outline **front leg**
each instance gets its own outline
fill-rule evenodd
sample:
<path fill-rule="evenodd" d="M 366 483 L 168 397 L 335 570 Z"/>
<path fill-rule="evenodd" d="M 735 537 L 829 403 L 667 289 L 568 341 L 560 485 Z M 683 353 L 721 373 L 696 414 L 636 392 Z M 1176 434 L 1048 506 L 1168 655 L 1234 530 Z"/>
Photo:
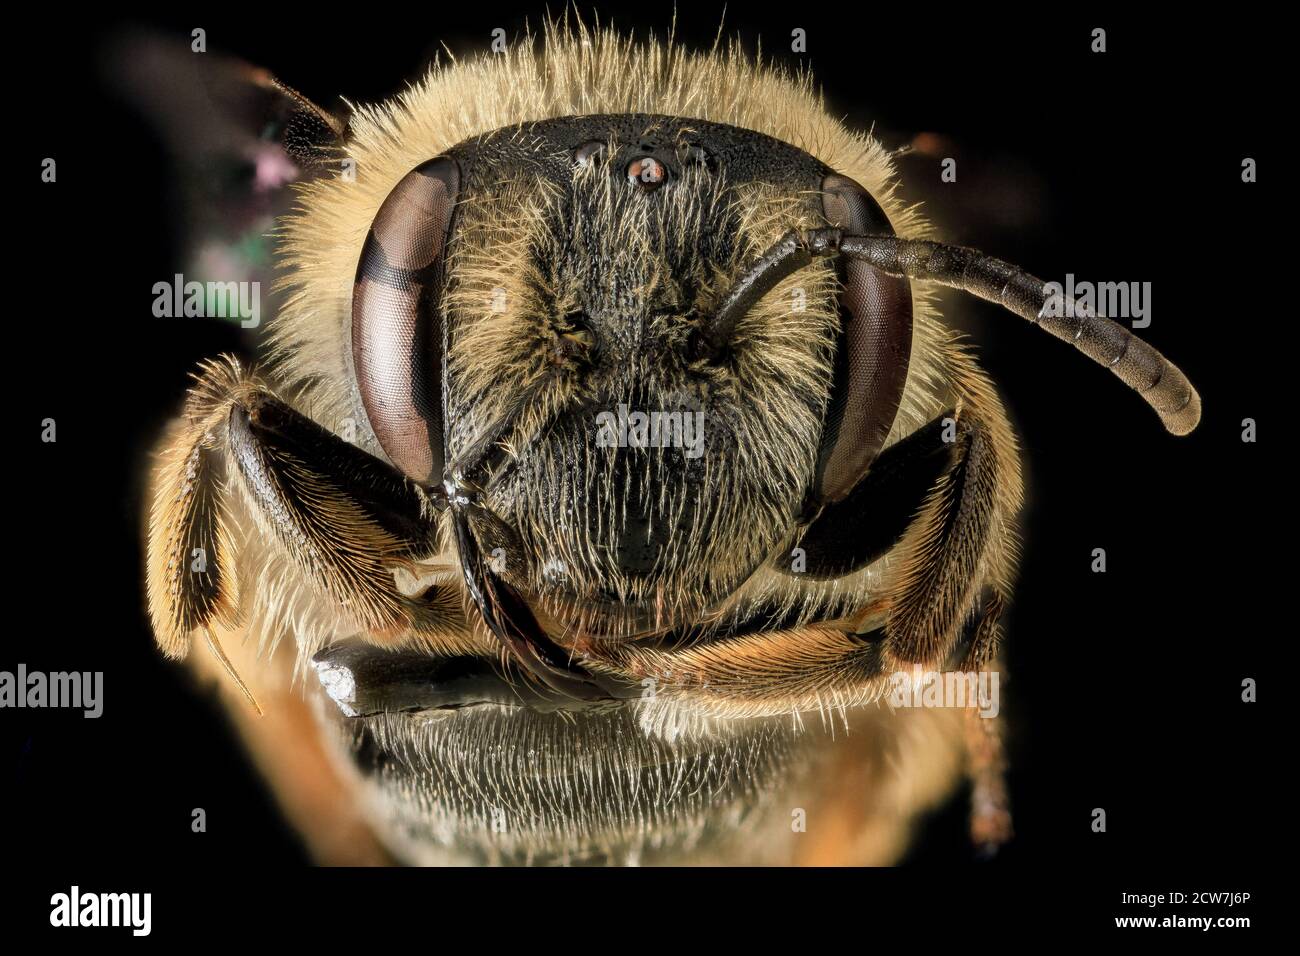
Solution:
<path fill-rule="evenodd" d="M 825 504 L 797 542 L 806 559 L 804 570 L 799 573 L 815 580 L 829 580 L 847 576 L 874 562 L 896 547 L 918 514 L 926 498 L 954 460 L 954 445 L 943 440 L 948 422 L 955 420 L 955 411 L 951 409 L 880 453 L 866 474 L 842 501 Z M 776 567 L 784 573 L 795 574 L 783 560 Z"/>
<path fill-rule="evenodd" d="M 205 364 L 187 400 L 184 414 L 160 454 L 154 477 L 148 536 L 148 603 L 157 642 L 168 658 L 185 658 L 195 635 L 201 631 L 221 658 L 211 630 L 236 627 L 240 617 L 230 496 L 242 496 L 259 527 L 327 600 L 369 640 L 388 641 L 403 634 L 463 626 L 455 596 L 442 591 L 414 599 L 399 592 L 392 572 L 436 551 L 437 535 L 433 504 L 426 492 L 380 460 L 347 443 L 285 404 L 233 357 Z"/>
<path fill-rule="evenodd" d="M 917 665 L 975 670 L 985 667 L 995 657 L 1001 613 L 1008 603 L 1017 555 L 1015 521 L 1022 499 L 1023 487 L 1015 441 L 1000 404 L 985 384 L 975 379 L 959 384 L 959 405 L 956 411 L 953 462 L 931 491 L 899 549 L 899 573 L 891 589 L 883 650 L 886 662 L 901 671 Z"/>
<path fill-rule="evenodd" d="M 1012 522 L 1021 498 L 1021 481 L 1012 438 L 1001 409 L 993 398 L 971 388 L 963 395 L 962 408 L 950 410 L 882 452 L 864 478 L 844 500 L 825 506 L 798 540 L 807 560 L 803 572 L 816 581 L 847 577 L 896 549 L 902 560 L 901 571 L 887 600 L 889 610 L 885 649 L 896 664 L 948 665 L 947 650 L 956 643 L 964 621 L 978 613 L 979 623 L 965 635 L 965 666 L 981 668 L 993 655 L 1016 550 Z M 777 569 L 793 576 L 783 561 Z"/>

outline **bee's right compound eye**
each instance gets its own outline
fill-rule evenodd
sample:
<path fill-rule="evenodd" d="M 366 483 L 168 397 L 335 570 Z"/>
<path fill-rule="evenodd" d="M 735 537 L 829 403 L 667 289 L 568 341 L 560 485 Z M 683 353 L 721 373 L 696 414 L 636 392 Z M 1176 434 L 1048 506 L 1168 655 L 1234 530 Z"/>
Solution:
<path fill-rule="evenodd" d="M 382 204 L 372 224 L 360 258 L 354 288 L 351 337 L 355 373 L 363 405 L 374 434 L 393 462 L 409 477 L 422 481 L 440 479 L 444 466 L 441 390 L 445 332 L 441 302 L 444 254 L 460 180 L 458 167 L 452 159 L 444 157 L 425 162 L 401 179 Z"/>

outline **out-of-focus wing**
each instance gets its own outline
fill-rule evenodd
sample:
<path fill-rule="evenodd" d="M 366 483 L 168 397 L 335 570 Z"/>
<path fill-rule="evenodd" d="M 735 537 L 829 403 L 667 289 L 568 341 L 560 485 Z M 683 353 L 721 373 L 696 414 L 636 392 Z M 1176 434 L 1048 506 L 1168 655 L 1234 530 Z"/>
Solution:
<path fill-rule="evenodd" d="M 275 217 L 286 211 L 292 200 L 291 183 L 319 175 L 339 175 L 346 122 L 308 99 L 263 69 L 217 53 L 191 51 L 187 39 L 140 33 L 121 36 L 107 47 L 102 67 L 106 80 L 153 123 L 175 160 L 181 208 L 177 209 L 184 245 L 182 266 L 187 278 L 204 282 L 269 282 L 272 277 L 271 237 Z"/>

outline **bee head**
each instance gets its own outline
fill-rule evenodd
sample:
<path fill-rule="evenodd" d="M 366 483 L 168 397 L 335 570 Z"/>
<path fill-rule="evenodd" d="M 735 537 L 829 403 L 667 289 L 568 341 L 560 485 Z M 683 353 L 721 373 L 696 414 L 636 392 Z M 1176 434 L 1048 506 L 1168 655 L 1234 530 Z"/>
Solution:
<path fill-rule="evenodd" d="M 880 276 L 875 289 L 829 262 L 815 263 L 745 305 L 720 341 L 713 320 L 735 291 L 735 278 L 783 232 L 848 217 L 870 197 L 796 148 L 746 131 L 677 119 L 631 115 L 557 120 L 489 135 L 421 165 L 398 184 L 376 216 L 357 275 L 351 337 L 359 391 L 375 435 L 395 464 L 416 480 L 434 482 L 492 441 L 498 466 L 484 483 L 490 508 L 517 534 L 521 555 L 506 565 L 506 578 L 558 617 L 586 621 L 596 633 L 628 634 L 697 619 L 731 595 L 792 536 L 805 509 L 858 477 L 889 431 L 906 373 L 911 314 L 905 284 Z M 875 350 L 891 371 L 873 416 L 854 415 L 841 396 L 854 372 L 844 342 L 844 307 L 882 310 L 902 333 Z"/>

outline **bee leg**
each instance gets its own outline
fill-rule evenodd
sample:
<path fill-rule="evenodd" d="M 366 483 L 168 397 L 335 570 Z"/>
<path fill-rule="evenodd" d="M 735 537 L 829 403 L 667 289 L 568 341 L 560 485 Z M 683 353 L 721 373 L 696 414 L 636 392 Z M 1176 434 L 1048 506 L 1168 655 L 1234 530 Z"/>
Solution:
<path fill-rule="evenodd" d="M 1003 743 L 1004 724 L 1000 715 L 984 716 L 977 707 L 966 708 L 964 726 L 969 776 L 971 783 L 970 833 L 972 842 L 982 856 L 991 856 L 1013 836 L 1012 817 L 1005 774 L 1007 765 Z"/>
<path fill-rule="evenodd" d="M 865 476 L 843 500 L 825 505 L 802 535 L 798 544 L 805 557 L 801 575 L 818 581 L 839 578 L 865 567 L 895 547 L 920 509 L 926 496 L 953 460 L 954 444 L 943 440 L 955 413 L 950 410 L 880 453 Z M 782 561 L 777 568 L 788 574 L 795 573 Z"/>
<path fill-rule="evenodd" d="M 401 595 L 392 572 L 437 549 L 433 497 L 381 461 L 344 441 L 277 399 L 259 379 L 245 372 L 234 358 L 206 364 L 189 396 L 184 415 L 163 449 L 155 473 L 148 545 L 148 596 L 156 640 L 168 657 L 184 658 L 197 631 L 214 626 L 229 629 L 238 623 L 230 494 L 239 494 L 247 502 L 260 530 L 279 544 L 292 562 L 373 640 L 439 626 L 456 613 L 455 600 L 431 601 Z"/>
<path fill-rule="evenodd" d="M 998 616 L 1007 599 L 1016 550 L 1013 520 L 1021 499 L 1021 479 L 1012 436 L 997 400 L 977 389 L 963 402 L 956 419 L 956 445 L 953 462 L 933 488 L 899 548 L 899 577 L 891 595 L 891 608 L 886 621 L 883 660 L 903 671 L 917 664 L 940 666 L 951 663 L 947 658 L 960 641 L 960 630 L 978 609 L 980 595 L 990 593 L 986 613 L 971 636 L 964 666 L 980 668 L 992 658 L 997 642 Z"/>

